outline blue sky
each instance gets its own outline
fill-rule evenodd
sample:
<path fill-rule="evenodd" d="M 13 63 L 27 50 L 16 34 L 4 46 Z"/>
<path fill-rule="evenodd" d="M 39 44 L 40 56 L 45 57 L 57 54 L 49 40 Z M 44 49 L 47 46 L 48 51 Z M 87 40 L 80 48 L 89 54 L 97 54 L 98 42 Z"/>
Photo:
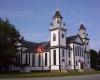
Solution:
<path fill-rule="evenodd" d="M 14 24 L 19 31 L 24 37 L 27 40 L 35 42 L 39 42 L 48 40 L 50 34 L 48 30 L 50 26 L 51 21 L 57 7 L 59 7 L 61 13 L 67 26 L 66 27 L 68 31 L 67 32 L 67 36 L 74 35 L 72 34 L 77 34 L 80 24 L 83 23 L 87 29 L 88 35 L 89 33 L 90 41 L 90 47 L 96 50 L 99 50 L 100 48 L 100 0 L 0 0 L 0 17 L 4 19 L 7 17 L 10 21 L 13 25 Z"/>

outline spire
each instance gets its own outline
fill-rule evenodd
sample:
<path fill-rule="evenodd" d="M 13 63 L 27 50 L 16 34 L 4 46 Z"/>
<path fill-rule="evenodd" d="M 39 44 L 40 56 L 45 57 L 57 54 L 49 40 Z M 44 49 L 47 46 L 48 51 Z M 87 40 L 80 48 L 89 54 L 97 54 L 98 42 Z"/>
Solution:
<path fill-rule="evenodd" d="M 63 18 L 61 14 L 60 15 L 59 7 L 58 9 L 57 7 L 56 12 L 53 18 L 53 19 L 56 18 L 61 18 L 62 19 Z"/>
<path fill-rule="evenodd" d="M 81 24 L 79 30 L 86 30 L 86 29 L 83 24 Z"/>

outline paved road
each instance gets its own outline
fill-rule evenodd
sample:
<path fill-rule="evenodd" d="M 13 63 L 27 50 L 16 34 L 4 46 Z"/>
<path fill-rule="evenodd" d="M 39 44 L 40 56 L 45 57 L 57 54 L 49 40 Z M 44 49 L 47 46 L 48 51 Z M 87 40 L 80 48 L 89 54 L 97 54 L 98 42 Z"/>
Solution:
<path fill-rule="evenodd" d="M 0 79 L 1 80 L 100 80 L 100 74 L 97 74 L 93 75 L 85 75 L 77 76 L 73 76 L 59 77 L 55 77 L 41 78 L 4 78 Z"/>

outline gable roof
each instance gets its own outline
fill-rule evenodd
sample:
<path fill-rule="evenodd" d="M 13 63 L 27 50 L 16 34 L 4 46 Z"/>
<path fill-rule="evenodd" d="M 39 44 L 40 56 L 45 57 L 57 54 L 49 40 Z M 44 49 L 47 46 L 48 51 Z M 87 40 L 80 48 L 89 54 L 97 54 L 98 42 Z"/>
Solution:
<path fill-rule="evenodd" d="M 50 46 L 50 44 L 47 40 L 47 42 L 36 43 L 34 42 L 26 41 L 24 40 L 22 43 L 22 47 L 26 47 L 27 49 L 23 52 L 28 53 L 34 53 L 32 52 L 36 53 L 36 49 L 38 46 L 42 46 L 44 48 L 45 52 L 49 50 Z"/>
<path fill-rule="evenodd" d="M 66 37 L 66 43 L 68 44 L 73 42 L 74 43 L 80 44 L 84 44 L 83 40 L 82 39 L 79 35 L 72 35 L 74 36 Z M 75 41 L 76 39 L 77 38 L 79 37 L 82 42 L 82 43 L 77 42 Z"/>

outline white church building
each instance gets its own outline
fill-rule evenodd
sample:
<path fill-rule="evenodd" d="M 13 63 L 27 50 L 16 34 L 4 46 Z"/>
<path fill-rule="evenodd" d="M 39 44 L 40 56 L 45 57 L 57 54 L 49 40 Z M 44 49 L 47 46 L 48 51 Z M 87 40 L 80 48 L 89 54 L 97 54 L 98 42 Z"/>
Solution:
<path fill-rule="evenodd" d="M 18 61 L 15 62 L 21 66 L 17 66 L 17 65 L 12 68 L 13 70 L 16 69 L 20 69 L 18 70 L 28 72 L 33 71 L 52 71 L 54 70 L 59 71 L 76 70 L 86 70 L 90 69 L 90 59 L 89 48 L 90 50 L 89 39 L 88 34 L 87 34 L 85 26 L 82 24 L 80 24 L 79 29 L 77 35 L 69 36 L 68 37 L 66 26 L 64 22 L 63 23 L 63 18 L 58 9 L 57 9 L 54 16 L 51 24 L 50 27 L 49 32 L 50 30 L 50 40 L 46 42 L 37 43 L 28 41 L 25 41 L 23 38 L 22 40 L 18 42 L 17 47 L 18 51 L 17 54 L 19 58 Z"/>

